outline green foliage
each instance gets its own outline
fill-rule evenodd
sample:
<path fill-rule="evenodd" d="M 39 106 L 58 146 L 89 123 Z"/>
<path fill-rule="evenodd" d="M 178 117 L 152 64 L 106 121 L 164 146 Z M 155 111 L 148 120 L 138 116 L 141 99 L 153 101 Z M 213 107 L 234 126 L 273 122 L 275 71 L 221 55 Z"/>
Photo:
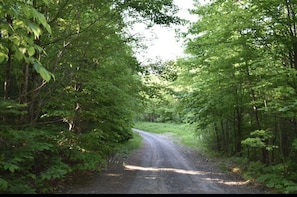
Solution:
<path fill-rule="evenodd" d="M 117 155 L 121 155 L 122 157 L 126 157 L 132 151 L 137 149 L 141 147 L 142 143 L 142 137 L 136 132 L 134 132 L 132 133 L 133 137 L 126 142 L 121 144 L 117 144 L 114 148 L 113 153 L 112 155 L 117 154 Z"/>
<path fill-rule="evenodd" d="M 0 190 L 2 191 L 6 191 L 8 187 L 8 182 L 2 178 L 0 178 Z"/>
<path fill-rule="evenodd" d="M 295 138 L 292 143 L 292 147 L 294 151 L 297 151 L 297 138 Z"/>
<path fill-rule="evenodd" d="M 52 161 L 52 165 L 45 171 L 41 173 L 40 177 L 42 181 L 45 180 L 54 180 L 63 178 L 63 177 L 71 171 L 71 168 L 66 164 L 61 161 L 61 158 L 57 158 L 57 160 L 56 161 Z"/>
<path fill-rule="evenodd" d="M 35 68 L 36 72 L 40 74 L 42 78 L 48 82 L 49 82 L 51 78 L 55 78 L 53 74 L 52 73 L 48 71 L 43 67 L 39 64 L 36 64 L 35 62 L 34 66 L 34 70 Z"/>
<path fill-rule="evenodd" d="M 177 78 L 177 69 L 174 62 L 170 61 L 166 62 L 158 62 L 154 64 L 150 64 L 145 66 L 145 75 L 143 76 L 143 80 L 145 84 L 145 89 L 143 89 L 144 101 L 145 108 L 143 112 L 138 116 L 138 119 L 143 121 L 164 122 L 181 122 L 182 120 L 179 113 L 177 109 L 178 107 L 176 100 L 177 100 L 176 89 L 174 83 Z"/>
<path fill-rule="evenodd" d="M 106 164 L 107 159 L 120 147 L 133 139 L 132 125 L 137 113 L 143 109 L 141 92 L 144 87 L 139 74 L 141 69 L 132 49 L 136 40 L 133 36 L 127 34 L 126 28 L 129 23 L 125 17 L 130 16 L 134 19 L 146 20 L 150 24 L 156 23 L 164 25 L 169 25 L 180 21 L 174 14 L 176 10 L 171 0 L 154 1 L 148 3 L 144 1 L 138 4 L 132 2 L 112 1 L 105 0 L 99 1 L 63 1 L 55 2 L 50 0 L 36 1 L 15 0 L 6 2 L 0 1 L 1 34 L 0 53 L 0 82 L 4 85 L 0 92 L 2 96 L 0 103 L 0 116 L 1 120 L 0 131 L 0 193 L 48 193 L 54 191 L 55 183 L 73 173 L 85 171 L 101 170 Z"/>
<path fill-rule="evenodd" d="M 249 146 L 255 148 L 264 148 L 269 151 L 271 151 L 276 148 L 278 148 L 278 146 L 267 144 L 267 140 L 271 139 L 274 137 L 272 132 L 268 130 L 257 130 L 250 133 L 253 137 L 249 138 L 246 139 L 241 142 L 241 144 Z"/>
<path fill-rule="evenodd" d="M 25 111 L 25 107 L 27 107 L 27 104 L 21 104 L 15 101 L 16 100 L 8 99 L 4 100 L 2 97 L 0 100 L 0 115 L 2 115 L 2 116 L 10 114 L 11 115 L 22 115 L 27 113 L 27 111 Z"/>
<path fill-rule="evenodd" d="M 8 194 L 35 194 L 37 193 L 36 189 L 32 188 L 32 186 L 25 181 L 22 177 L 16 177 L 11 181 L 9 183 L 9 187 L 3 191 L 1 187 L 1 192 Z"/>
<path fill-rule="evenodd" d="M 293 182 L 285 180 L 285 179 L 280 178 L 280 176 L 276 174 L 263 174 L 265 175 L 261 175 L 258 179 L 257 177 L 257 181 L 262 182 L 260 183 L 264 183 L 269 187 L 274 188 L 278 190 L 284 189 L 285 193 L 290 193 L 290 191 L 289 190 L 293 189 L 292 184 Z M 297 188 L 295 183 L 295 192 Z M 287 187 L 288 189 L 288 190 L 286 189 Z"/>
<path fill-rule="evenodd" d="M 55 143 L 51 138 L 49 131 L 28 128 L 23 130 L 12 130 L 14 129 L 1 130 L 1 145 L 2 153 L 0 169 L 2 177 L 2 182 L 1 186 L 0 191 L 4 192 L 13 193 L 36 193 L 38 188 L 45 186 L 41 180 L 43 180 L 42 174 L 45 169 L 46 172 L 46 168 L 51 168 L 51 164 L 55 161 L 54 153 L 56 152 Z M 46 184 L 46 188 L 50 186 Z"/>
<path fill-rule="evenodd" d="M 197 136 L 202 139 L 206 147 L 222 154 L 231 155 L 240 155 L 254 161 L 261 160 L 264 166 L 286 163 L 288 171 L 283 173 L 294 176 L 297 168 L 292 158 L 296 158 L 296 152 L 291 146 L 294 142 L 296 131 L 296 69 L 295 52 L 296 40 L 292 39 L 296 34 L 296 30 L 289 30 L 296 25 L 297 20 L 294 14 L 297 10 L 296 3 L 277 1 L 254 1 L 236 2 L 229 0 L 223 1 L 217 0 L 195 7 L 191 12 L 200 18 L 193 23 L 185 35 L 187 39 L 186 50 L 189 56 L 176 62 L 180 72 L 176 82 L 182 88 L 178 95 L 180 106 L 185 121 L 195 124 Z M 277 170 L 268 168 L 273 175 Z M 287 176 L 288 181 L 295 181 Z"/>
<path fill-rule="evenodd" d="M 48 33 L 51 33 L 51 28 L 48 23 L 44 15 L 39 11 L 30 3 L 26 3 L 20 0 L 16 0 L 4 3 L 0 1 L 0 8 L 1 18 L 3 18 L 3 25 L 1 25 L 1 39 L 2 41 L 0 47 L 0 63 L 5 62 L 11 61 L 12 53 L 16 61 L 22 62 L 29 63 L 34 66 L 36 70 L 44 80 L 49 81 L 54 75 L 41 65 L 36 55 L 37 53 L 41 54 L 45 54 L 45 52 L 40 45 L 36 44 L 36 40 L 38 40 L 42 34 L 43 27 Z M 49 1 L 45 1 L 45 5 L 49 5 Z"/>
<path fill-rule="evenodd" d="M 174 5 L 172 0 L 163 0 L 161 1 L 155 0 L 149 1 L 142 0 L 138 1 L 126 1 L 122 4 L 119 6 L 123 9 L 128 9 L 130 12 L 133 11 L 131 15 L 133 20 L 138 20 L 139 23 L 139 16 L 146 19 L 150 19 L 146 21 L 150 27 L 154 24 L 167 25 L 169 25 L 173 23 L 180 23 L 184 21 L 175 15 L 177 13 L 178 9 L 176 5 Z"/>
<path fill-rule="evenodd" d="M 297 191 L 297 184 L 294 180 L 290 180 L 290 178 L 286 177 L 284 173 L 284 169 L 286 168 L 284 164 L 281 164 L 269 167 L 261 165 L 257 170 L 257 177 L 256 181 L 262 183 L 263 183 L 268 187 L 272 188 L 282 193 L 289 194 L 296 193 Z"/>

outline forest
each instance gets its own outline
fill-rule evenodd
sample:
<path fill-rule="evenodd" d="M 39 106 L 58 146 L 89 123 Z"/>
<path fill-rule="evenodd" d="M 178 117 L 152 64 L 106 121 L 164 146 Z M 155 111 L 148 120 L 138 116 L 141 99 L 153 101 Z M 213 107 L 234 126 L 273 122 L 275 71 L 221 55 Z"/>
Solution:
<path fill-rule="evenodd" d="M 246 162 L 246 167 L 258 181 L 287 193 L 297 192 L 297 10 L 297 1 L 285 0 L 210 0 L 205 5 L 196 0 L 190 13 L 199 17 L 196 22 L 190 22 L 176 15 L 178 9 L 173 0 L 38 0 L 0 0 L 0 101 L 0 194 L 49 193 L 55 190 L 55 182 L 62 180 L 70 174 L 91 170 L 100 170 L 105 166 L 109 156 L 118 150 L 121 145 L 133 138 L 132 129 L 136 121 L 169 122 L 194 125 L 197 138 L 203 140 L 209 149 L 228 157 L 237 157 Z M 144 63 L 138 60 L 136 51 L 145 49 L 138 35 L 129 33 L 128 28 L 137 22 L 143 22 L 149 28 L 155 25 L 167 26 L 189 24 L 188 31 L 177 34 L 185 39 L 186 56 L 175 60 Z"/>

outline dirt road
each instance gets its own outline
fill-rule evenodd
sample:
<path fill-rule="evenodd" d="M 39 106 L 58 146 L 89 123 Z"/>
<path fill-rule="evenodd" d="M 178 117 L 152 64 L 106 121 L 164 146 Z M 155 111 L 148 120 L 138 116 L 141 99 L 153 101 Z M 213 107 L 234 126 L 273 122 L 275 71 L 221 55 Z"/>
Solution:
<path fill-rule="evenodd" d="M 143 139 L 143 146 L 139 149 L 133 152 L 126 158 L 115 158 L 107 170 L 98 174 L 88 175 L 77 178 L 76 183 L 59 193 L 82 194 L 262 194 L 266 192 L 254 186 L 248 184 L 237 175 L 232 173 L 224 172 L 214 165 L 209 160 L 198 153 L 175 142 L 170 136 L 163 134 L 153 134 L 143 131 L 135 129 L 134 131 L 139 133 Z"/>

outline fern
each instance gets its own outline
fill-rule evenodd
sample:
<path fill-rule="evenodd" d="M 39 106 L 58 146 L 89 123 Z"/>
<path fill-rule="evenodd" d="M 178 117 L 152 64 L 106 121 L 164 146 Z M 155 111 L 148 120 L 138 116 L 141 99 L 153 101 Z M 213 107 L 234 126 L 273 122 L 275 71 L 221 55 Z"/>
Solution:
<path fill-rule="evenodd" d="M 4 180 L 6 179 L 0 178 L 0 191 L 4 191 L 7 190 L 8 186 L 8 181 Z"/>
<path fill-rule="evenodd" d="M 263 183 L 268 187 L 273 188 L 281 192 L 286 194 L 295 193 L 297 192 L 297 183 L 286 179 L 286 178 L 274 172 L 271 174 L 264 174 L 260 176 L 256 179 L 258 182 Z"/>
<path fill-rule="evenodd" d="M 27 105 L 25 104 L 20 104 L 17 102 L 13 100 L 9 99 L 4 100 L 3 98 L 0 98 L 0 114 L 9 114 L 20 115 L 28 113 L 24 110 Z"/>
<path fill-rule="evenodd" d="M 261 183 L 265 183 L 268 187 L 274 188 L 278 188 L 279 190 L 278 185 L 280 181 L 279 178 L 280 180 L 280 176 L 279 176 L 276 174 L 264 174 L 260 176 L 255 180 Z"/>
<path fill-rule="evenodd" d="M 9 184 L 6 190 L 5 191 L 4 189 L 5 193 L 20 194 L 35 194 L 37 193 L 35 187 L 34 189 L 30 183 L 31 182 L 26 181 L 26 178 L 23 176 L 19 176 L 17 177 L 13 177 L 15 178 L 11 180 L 10 179 Z"/>
<path fill-rule="evenodd" d="M 59 159 L 53 163 L 45 172 L 42 172 L 40 176 L 41 180 L 49 180 L 60 179 L 64 177 L 64 176 L 70 172 L 71 172 L 71 168 L 66 164 L 64 163 Z"/>

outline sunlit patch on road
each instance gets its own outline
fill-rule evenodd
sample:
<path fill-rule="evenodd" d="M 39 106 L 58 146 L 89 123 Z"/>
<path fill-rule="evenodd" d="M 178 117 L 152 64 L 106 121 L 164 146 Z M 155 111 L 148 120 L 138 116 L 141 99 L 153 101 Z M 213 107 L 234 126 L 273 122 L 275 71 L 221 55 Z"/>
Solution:
<path fill-rule="evenodd" d="M 109 173 L 107 173 L 106 176 L 117 177 L 121 176 L 121 174 Z"/>
<path fill-rule="evenodd" d="M 230 185 L 230 186 L 233 185 L 246 185 L 250 183 L 250 180 L 244 181 L 226 181 L 222 179 L 219 179 L 215 178 L 217 179 L 211 178 L 204 178 L 205 180 L 210 181 L 216 182 L 221 184 Z"/>
<path fill-rule="evenodd" d="M 146 176 L 145 179 L 152 179 L 153 180 L 157 178 L 158 177 L 152 176 Z"/>
<path fill-rule="evenodd" d="M 194 175 L 209 175 L 213 176 L 215 174 L 220 175 L 220 173 L 208 172 L 200 171 L 188 170 L 173 168 L 168 168 L 150 167 L 144 167 L 132 165 L 125 165 L 125 170 L 134 170 L 155 172 L 159 172 L 163 171 L 183 174 Z M 245 185 L 249 183 L 249 181 L 227 181 L 223 179 L 213 178 L 203 178 L 203 179 L 208 181 L 215 182 L 222 184 L 229 185 Z M 154 179 L 154 177 L 146 177 L 146 179 Z"/>
<path fill-rule="evenodd" d="M 212 174 L 209 172 L 198 171 L 188 170 L 172 168 L 166 168 L 150 167 L 145 167 L 130 165 L 125 165 L 125 169 L 128 170 L 132 170 L 149 171 L 164 171 L 177 173 L 193 175 L 203 175 Z"/>

